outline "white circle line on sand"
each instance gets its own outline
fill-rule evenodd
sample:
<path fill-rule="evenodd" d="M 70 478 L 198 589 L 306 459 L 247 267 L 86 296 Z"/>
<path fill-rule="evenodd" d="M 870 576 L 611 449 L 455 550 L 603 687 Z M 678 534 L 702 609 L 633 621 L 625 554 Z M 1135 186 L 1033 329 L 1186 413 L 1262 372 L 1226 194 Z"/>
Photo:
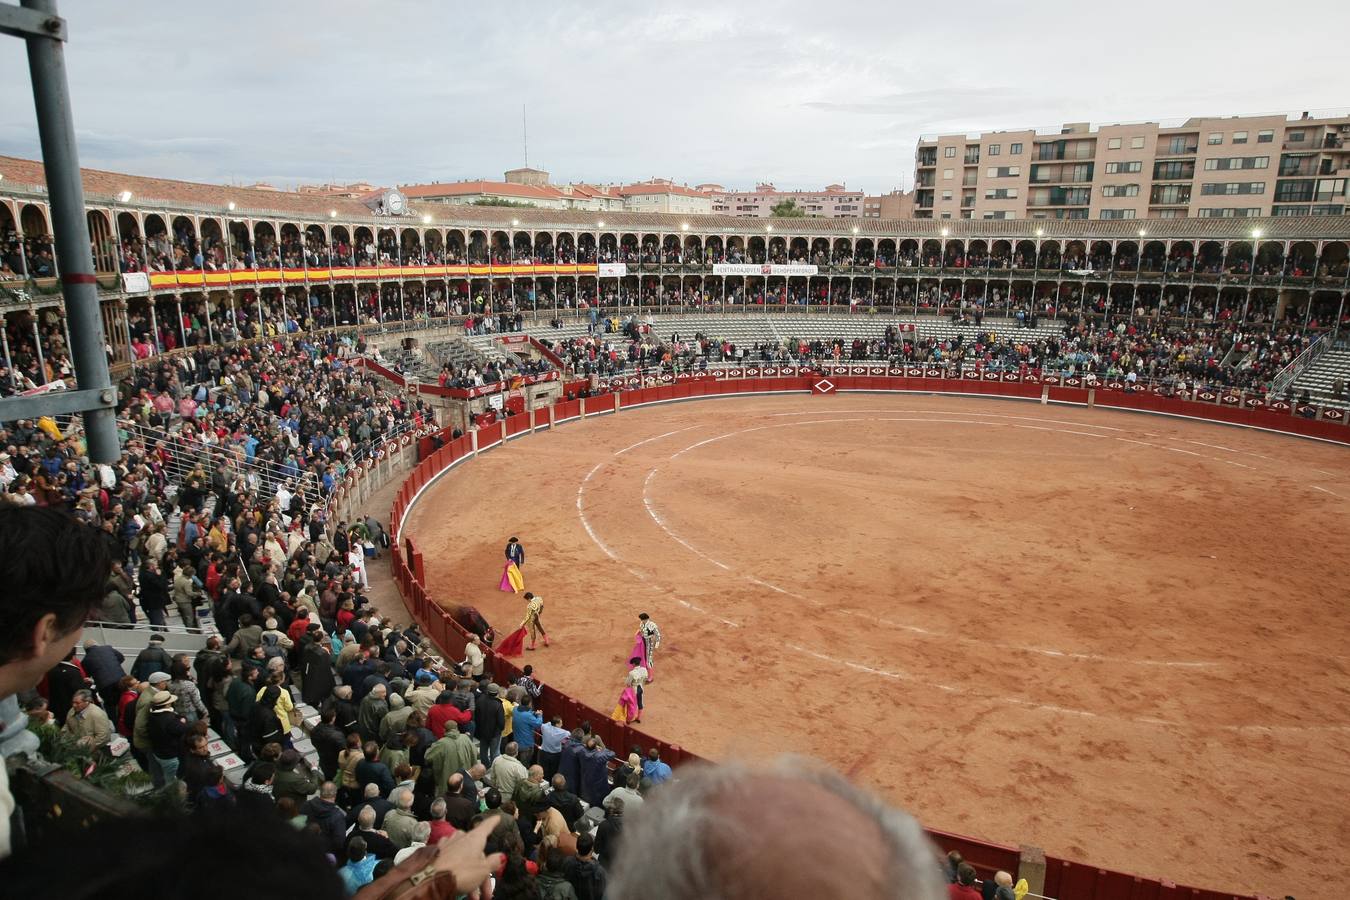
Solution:
<path fill-rule="evenodd" d="M 869 413 L 915 413 L 941 415 L 955 415 L 1017 420 L 1065 425 L 1109 431 L 1126 431 L 1124 428 L 1048 418 L 989 413 L 964 410 L 934 410 L 918 408 L 907 408 L 902 406 L 890 409 L 875 409 L 847 410 L 848 414 Z M 820 415 L 815 411 L 794 412 L 766 414 L 770 417 L 783 417 L 807 415 Z"/>
<path fill-rule="evenodd" d="M 700 550 L 676 532 L 658 512 L 650 496 L 651 482 L 664 464 L 659 463 L 650 469 L 643 483 L 642 501 L 647 514 L 660 530 L 696 556 L 749 582 L 818 607 L 823 605 L 818 601 L 737 570 L 728 564 Z M 1145 660 L 1005 644 L 1005 649 L 1053 657 L 1114 663 L 1189 669 L 1210 668 L 1220 664 L 1208 661 Z M 919 421 L 929 424 L 951 424 L 962 420 L 939 420 L 902 417 L 865 417 L 810 420 L 739 429 L 699 441 L 671 454 L 665 462 L 669 462 L 694 449 L 725 439 L 763 430 L 810 425 L 860 421 L 905 422 Z M 987 646 L 986 642 L 881 619 L 872 619 L 878 624 L 944 640 Z M 972 421 L 964 424 L 1005 425 L 1021 428 L 1034 427 L 1004 423 L 982 423 Z M 1107 436 L 1064 430 L 1064 433 L 1077 434 L 1098 438 Z M 860 615 L 847 610 L 836 610 L 845 614 Z M 1040 430 L 1055 431 L 1059 429 L 1036 428 Z"/>
<path fill-rule="evenodd" d="M 617 451 L 607 460 L 603 460 L 590 470 L 577 491 L 577 508 L 584 527 L 593 542 L 613 560 L 623 562 L 597 535 L 585 516 L 583 498 L 585 487 L 601 468 L 616 457 L 644 445 L 701 426 L 692 426 L 648 438 Z M 1220 730 L 1239 733 L 1287 733 L 1320 732 L 1350 733 L 1350 725 L 1308 726 L 1225 725 L 1216 727 Z M 793 650 L 858 671 L 894 680 L 913 680 L 904 673 L 892 672 L 819 654 L 796 645 L 788 644 Z M 1047 712 L 1093 718 L 1101 717 L 1098 713 L 1055 705 L 1037 703 L 1010 697 L 987 697 L 993 701 L 1032 708 Z M 1166 727 L 1185 727 L 1184 723 L 1151 717 L 1138 717 L 1124 721 Z M 1183 667 L 1205 667 L 1217 664 L 1204 662 L 1192 663 L 1177 661 L 1152 661 L 1128 660 L 1134 664 L 1155 665 L 1169 665 Z M 676 600 L 680 604 L 698 614 L 714 618 L 731 627 L 741 627 L 739 623 L 720 617 L 684 600 Z M 893 623 L 894 627 L 922 634 L 948 639 L 960 636 L 946 636 L 916 626 Z M 1091 654 L 1068 654 L 1046 648 L 1027 648 L 1019 648 L 1027 652 L 1092 658 Z M 951 693 L 963 693 L 962 689 L 942 683 L 926 682 L 936 689 Z M 656 589 L 642 573 L 625 564 L 627 570 L 650 588 Z M 1116 438 L 1122 441 L 1153 447 L 1158 445 L 1122 438 Z M 754 582 L 782 591 L 782 589 L 752 578 Z M 829 419 L 820 422 L 849 421 L 848 419 Z M 774 414 L 777 415 L 809 415 L 814 413 Z M 1086 425 L 1081 427 L 1106 428 L 1102 426 Z M 858 615 L 852 611 L 841 610 L 847 614 Z M 1022 417 L 998 416 L 1002 418 L 1028 418 Z M 991 414 L 967 413 L 971 415 L 995 415 Z M 1334 493 L 1323 488 L 1317 488 L 1327 493 Z M 939 422 L 948 420 L 917 420 Z M 1107 430 L 1119 431 L 1124 429 L 1111 428 Z M 1061 421 L 1033 419 L 1033 421 Z M 1079 426 L 1080 423 L 1062 422 Z M 890 413 L 895 410 L 877 410 Z M 1159 435 L 1146 434 L 1152 438 Z"/>
<path fill-rule="evenodd" d="M 944 692 L 1056 714 L 1173 728 L 1210 729 L 1235 733 L 1257 732 L 1262 733 L 1298 733 L 1313 732 L 1350 733 L 1350 725 L 1292 726 L 1253 724 L 1243 725 L 1205 725 L 1152 717 L 1119 716 L 1055 704 L 1046 704 L 1015 697 L 991 695 L 944 683 L 925 680 L 906 672 L 881 669 L 814 651 L 796 644 L 783 645 L 794 651 L 822 661 L 874 676 L 922 685 Z"/>

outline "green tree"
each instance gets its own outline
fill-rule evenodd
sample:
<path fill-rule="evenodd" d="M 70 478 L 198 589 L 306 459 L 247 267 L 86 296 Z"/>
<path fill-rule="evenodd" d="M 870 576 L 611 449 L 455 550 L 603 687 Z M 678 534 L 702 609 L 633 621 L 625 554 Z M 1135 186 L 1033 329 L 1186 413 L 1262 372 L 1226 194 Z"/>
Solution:
<path fill-rule="evenodd" d="M 775 204 L 771 207 L 770 214 L 775 217 L 806 217 L 805 211 L 796 205 L 795 200 L 788 199 Z"/>
<path fill-rule="evenodd" d="M 494 197 L 481 197 L 473 201 L 471 205 L 480 206 L 505 207 L 533 208 L 533 204 L 526 202 Z"/>

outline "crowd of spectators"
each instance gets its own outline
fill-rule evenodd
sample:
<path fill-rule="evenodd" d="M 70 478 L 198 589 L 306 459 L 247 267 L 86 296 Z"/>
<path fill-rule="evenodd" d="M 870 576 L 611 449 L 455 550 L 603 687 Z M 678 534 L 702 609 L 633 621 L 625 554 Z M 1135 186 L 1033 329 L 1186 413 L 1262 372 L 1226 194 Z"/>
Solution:
<path fill-rule="evenodd" d="M 721 364 L 813 365 L 857 361 L 1024 373 L 1051 373 L 1127 380 L 1132 384 L 1149 381 L 1267 390 L 1272 379 L 1307 347 L 1311 339 L 1300 329 L 1243 328 L 1231 322 L 1209 322 L 1188 327 L 1147 317 L 1109 316 L 1099 320 L 1070 316 L 1051 337 L 1032 337 L 1014 326 L 1005 331 L 983 326 L 979 313 L 955 318 L 978 329 L 974 336 L 936 337 L 879 323 L 876 338 L 797 339 L 792 337 L 741 344 L 701 332 L 690 335 L 671 334 L 666 340 L 654 332 L 650 315 L 645 321 L 634 315 L 609 318 L 587 335 L 547 343 L 577 374 L 607 376 L 635 373 L 646 375 L 701 370 Z"/>
<path fill-rule="evenodd" d="M 167 652 L 157 634 L 130 662 L 117 649 L 90 639 L 75 647 L 82 611 L 98 604 L 99 585 L 124 577 L 113 541 L 53 510 L 0 510 L 0 542 L 7 580 L 19 593 L 4 600 L 7 612 L 38 620 L 49 607 L 72 619 L 64 638 L 45 650 L 5 639 L 0 687 L 5 688 L 0 749 L 7 756 L 68 743 L 96 760 L 126 752 L 178 813 L 103 826 L 31 847 L 8 866 L 9 833 L 0 833 L 0 866 L 8 885 L 26 888 L 32 874 L 61 896 L 93 879 L 120 890 L 131 878 L 142 896 L 160 896 L 162 874 L 195 860 L 230 856 L 229 832 L 244 832 L 269 851 L 224 879 L 236 894 L 272 896 L 274 863 L 285 865 L 313 896 L 582 900 L 748 896 L 756 884 L 777 886 L 765 896 L 787 896 L 804 885 L 817 897 L 943 896 L 1013 900 L 1026 891 L 999 872 L 978 891 L 974 869 L 957 854 L 938 856 L 914 821 L 829 772 L 793 761 L 765 769 L 732 764 L 672 770 L 657 748 L 616 753 L 583 721 L 566 726 L 558 711 L 541 707 L 542 685 L 530 666 L 510 685 L 495 682 L 476 636 L 459 662 L 441 659 L 416 629 L 376 613 L 358 591 L 309 595 L 303 585 L 323 554 L 304 542 L 291 561 L 303 567 L 296 595 L 232 583 L 215 605 L 223 630 L 194 655 Z M 794 820 L 818 810 L 833 823 L 822 836 L 789 831 L 751 852 L 733 838 L 771 811 Z M 810 847 L 846 860 L 848 889 L 806 852 Z M 228 771 L 210 741 L 216 735 L 240 758 Z M 78 579 L 65 575 L 57 561 L 63 552 L 83 564 Z M 264 587 L 291 569 L 263 560 Z M 27 664 L 45 652 L 57 661 L 44 675 Z M 69 854 L 65 867 L 34 864 L 54 852 Z M 688 866 L 687 859 L 719 860 L 711 868 Z M 285 517 L 273 508 L 263 529 Z M 440 890 L 417 889 L 440 877 Z"/>

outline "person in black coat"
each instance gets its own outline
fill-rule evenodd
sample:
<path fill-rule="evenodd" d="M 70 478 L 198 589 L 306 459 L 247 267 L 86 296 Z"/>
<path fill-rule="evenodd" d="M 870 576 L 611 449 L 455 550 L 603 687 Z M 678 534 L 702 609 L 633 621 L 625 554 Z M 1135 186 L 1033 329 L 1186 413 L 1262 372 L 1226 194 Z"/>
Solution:
<path fill-rule="evenodd" d="M 336 713 L 336 726 L 347 735 L 360 732 L 359 723 L 359 706 L 351 699 L 353 695 L 350 685 L 343 684 L 334 690 L 335 699 L 333 703 Z"/>
<path fill-rule="evenodd" d="M 301 640 L 301 650 L 302 698 L 304 702 L 316 708 L 320 707 L 332 694 L 336 685 L 335 675 L 328 647 L 316 636 L 316 631 L 309 631 Z"/>
<path fill-rule="evenodd" d="M 326 779 L 332 780 L 337 777 L 339 755 L 346 745 L 346 736 L 336 724 L 337 710 L 333 704 L 326 704 L 321 711 L 321 721 L 309 734 L 318 756 L 320 767 Z"/>
<path fill-rule="evenodd" d="M 122 666 L 125 660 L 124 654 L 110 645 L 100 645 L 91 639 L 84 642 L 84 652 L 83 665 L 86 675 L 91 679 L 102 701 L 104 710 L 112 716 L 116 715 L 117 703 L 121 693 L 120 682 L 125 673 Z"/>
<path fill-rule="evenodd" d="M 479 760 L 485 765 L 490 765 L 497 754 L 497 744 L 504 730 L 505 724 L 504 709 L 499 696 L 499 687 L 492 683 L 486 691 L 478 695 L 475 702 L 474 717 L 475 733 L 480 742 Z"/>
<path fill-rule="evenodd" d="M 283 729 L 274 709 L 280 694 L 280 688 L 275 685 L 269 685 L 251 711 L 249 724 L 254 754 L 258 754 L 266 744 L 275 742 L 287 745 L 286 737 L 287 729 Z"/>
<path fill-rule="evenodd" d="M 552 790 L 547 799 L 548 805 L 558 810 L 570 829 L 583 816 L 584 812 L 580 798 L 567 790 L 566 779 L 561 775 L 555 774 L 551 782 Z"/>
<path fill-rule="evenodd" d="M 164 639 L 162 635 L 153 634 L 147 647 L 140 652 L 133 663 L 130 673 L 140 681 L 147 681 L 150 675 L 156 672 L 168 672 L 173 660 L 163 648 Z"/>
<path fill-rule="evenodd" d="M 49 707 L 56 723 L 63 724 L 71 708 L 73 699 L 76 692 L 86 687 L 84 676 L 74 661 L 75 650 L 73 646 L 66 657 L 49 672 L 47 677 Z"/>
<path fill-rule="evenodd" d="M 170 589 L 168 580 L 161 571 L 159 565 L 152 559 L 147 559 L 146 563 L 141 567 L 138 588 L 138 597 L 141 608 L 152 625 L 163 627 L 166 623 L 166 609 L 170 601 Z"/>
<path fill-rule="evenodd" d="M 337 787 L 330 781 L 321 785 L 319 795 L 306 801 L 300 810 L 307 818 L 307 822 L 317 824 L 327 849 L 335 855 L 341 854 L 344 845 L 348 823 L 346 815 L 337 804 Z"/>

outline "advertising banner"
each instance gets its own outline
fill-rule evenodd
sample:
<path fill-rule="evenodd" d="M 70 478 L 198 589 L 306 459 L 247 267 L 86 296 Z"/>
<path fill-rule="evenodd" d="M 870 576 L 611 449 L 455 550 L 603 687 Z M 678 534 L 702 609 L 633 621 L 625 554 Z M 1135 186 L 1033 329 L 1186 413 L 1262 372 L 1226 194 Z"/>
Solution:
<path fill-rule="evenodd" d="M 766 276 L 813 276 L 818 274 L 818 267 L 811 264 L 713 264 L 713 275 Z"/>
<path fill-rule="evenodd" d="M 129 293 L 147 293 L 150 289 L 150 281 L 148 275 L 143 272 L 138 272 L 134 273 L 122 273 L 121 278 L 123 291 Z"/>

